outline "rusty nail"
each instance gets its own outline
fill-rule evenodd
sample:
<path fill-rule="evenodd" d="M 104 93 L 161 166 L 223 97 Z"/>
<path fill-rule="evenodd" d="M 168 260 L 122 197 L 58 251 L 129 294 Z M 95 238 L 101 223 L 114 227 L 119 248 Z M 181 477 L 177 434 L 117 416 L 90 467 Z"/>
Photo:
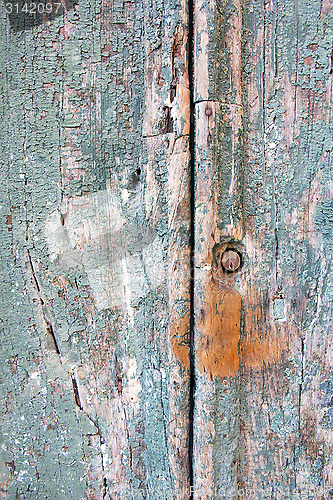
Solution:
<path fill-rule="evenodd" d="M 241 259 L 240 255 L 237 251 L 230 249 L 228 249 L 223 253 L 221 261 L 223 269 L 229 272 L 233 272 L 237 270 L 240 267 L 241 263 Z"/>
<path fill-rule="evenodd" d="M 207 116 L 211 116 L 212 112 L 213 111 L 209 108 L 208 107 L 205 111 L 205 113 Z"/>

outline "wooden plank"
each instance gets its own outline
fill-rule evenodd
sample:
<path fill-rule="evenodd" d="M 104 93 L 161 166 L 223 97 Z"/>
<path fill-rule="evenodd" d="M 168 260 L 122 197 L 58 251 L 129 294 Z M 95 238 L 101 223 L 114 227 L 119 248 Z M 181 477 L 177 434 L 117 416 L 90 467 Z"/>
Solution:
<path fill-rule="evenodd" d="M 331 215 L 331 78 L 330 74 L 331 54 L 330 32 L 332 25 L 331 6 L 325 3 L 264 2 L 203 2 L 199 0 L 195 3 L 195 98 L 196 110 L 195 249 L 196 381 L 194 424 L 194 498 L 299 498 L 305 494 L 320 499 L 331 487 L 331 438 L 329 410 L 330 378 L 329 332 L 331 291 L 331 229 L 326 221 Z M 237 273 L 227 274 L 221 270 L 221 254 L 228 246 L 242 254 L 243 266 Z"/>
<path fill-rule="evenodd" d="M 196 151 L 195 180 L 195 291 L 194 296 L 195 318 L 196 382 L 194 424 L 194 498 L 233 498 L 237 488 L 237 468 L 240 428 L 239 403 L 239 369 L 238 348 L 240 333 L 241 298 L 233 279 L 221 272 L 220 259 L 226 243 L 230 240 L 241 241 L 243 236 L 241 195 L 242 185 L 242 98 L 240 84 L 241 56 L 241 4 L 220 6 L 199 1 L 195 3 L 195 49 L 194 53 L 195 71 Z"/>
<path fill-rule="evenodd" d="M 321 392 L 321 384 L 327 385 L 332 367 L 329 352 L 331 313 L 325 312 L 331 299 L 330 293 L 323 292 L 332 280 L 330 239 L 323 219 L 319 222 L 318 216 L 324 206 L 330 206 L 329 179 L 333 176 L 330 161 L 332 120 L 331 113 L 331 45 L 332 15 L 324 2 L 294 4 L 288 1 L 278 4 L 268 3 L 264 5 L 248 3 L 245 24 L 248 36 L 249 77 L 246 83 L 249 114 L 249 170 L 248 199 L 253 198 L 263 213 L 256 217 L 257 232 L 265 226 L 261 247 L 264 251 L 260 261 L 267 260 L 267 224 L 271 235 L 270 254 L 274 256 L 266 279 L 268 306 L 267 312 L 271 317 L 272 330 L 275 325 L 275 339 L 266 355 L 269 362 L 255 375 L 251 372 L 252 358 L 244 372 L 244 410 L 249 422 L 244 427 L 246 471 L 244 483 L 250 490 L 259 489 L 263 499 L 265 491 L 271 490 L 273 495 L 326 497 L 333 484 L 331 434 L 324 418 L 325 397 Z M 257 285 L 263 281 L 264 273 L 258 264 L 252 268 Z M 254 462 L 263 464 L 263 471 L 259 473 Z M 245 322 L 250 322 L 253 312 L 249 310 Z M 262 55 L 262 61 L 254 59 L 254 52 Z M 265 447 L 258 445 L 266 437 Z M 258 242 L 255 254 L 260 252 Z"/>
<path fill-rule="evenodd" d="M 1 4 L 1 118 L 6 127 L 1 130 L 2 273 L 1 333 L 2 443 L 0 459 L 1 496 L 24 498 L 189 498 L 189 374 L 188 341 L 190 319 L 189 180 L 189 95 L 187 50 L 187 5 L 183 2 L 126 2 L 109 0 L 101 4 L 83 1 L 44 25 L 35 23 L 11 27 Z M 329 338 L 332 293 L 331 42 L 332 11 L 330 2 L 248 1 L 195 1 L 194 99 L 196 119 L 195 212 L 195 321 L 194 498 L 324 498 L 331 485 L 331 393 Z M 241 266 L 232 274 L 220 266 L 227 249 L 240 257 Z"/>
<path fill-rule="evenodd" d="M 175 1 L 103 2 L 80 0 L 80 4 L 47 23 L 21 31 L 12 30 L 1 5 L 2 123 L 6 124 L 1 136 L 2 219 L 8 222 L 3 227 L 1 246 L 3 281 L 1 312 L 1 414 L 3 439 L 0 466 L 3 498 L 119 499 L 178 498 L 189 486 L 188 440 L 189 368 L 187 342 L 189 323 L 189 117 L 186 4 Z"/>

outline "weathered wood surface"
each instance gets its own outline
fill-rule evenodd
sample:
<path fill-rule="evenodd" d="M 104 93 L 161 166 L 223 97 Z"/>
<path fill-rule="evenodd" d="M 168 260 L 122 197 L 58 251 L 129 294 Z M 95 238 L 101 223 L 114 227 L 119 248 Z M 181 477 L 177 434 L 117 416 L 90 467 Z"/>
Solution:
<path fill-rule="evenodd" d="M 332 320 L 332 17 L 332 2 L 247 1 L 207 2 L 199 0 L 195 5 L 195 100 L 196 104 L 195 235 L 196 386 L 194 424 L 194 499 L 330 498 L 332 494 L 332 351 L 330 347 Z M 226 276 L 215 264 L 224 246 L 234 246 L 244 255 L 244 265 L 240 272 Z"/>
<path fill-rule="evenodd" d="M 189 486 L 188 431 L 189 427 L 189 368 L 187 339 L 189 320 L 189 116 L 186 5 L 179 2 L 82 1 L 63 16 L 23 31 L 12 30 L 1 3 L 1 227 L 2 284 L 1 289 L 1 498 L 64 499 L 103 499 L 178 498 Z"/>
<path fill-rule="evenodd" d="M 193 95 L 195 118 L 194 213 L 190 214 L 190 156 L 189 13 L 192 3 L 173 1 L 80 1 L 62 15 L 24 29 L 13 28 L 0 4 L 1 142 L 1 299 L 0 330 L 1 434 L 0 467 L 1 498 L 62 499 L 190 499 L 191 420 L 189 343 L 190 313 L 190 217 L 195 219 L 194 276 L 194 336 L 193 499 L 328 499 L 332 488 L 332 351 L 330 347 L 332 316 L 332 5 L 330 1 L 195 0 L 194 4 Z M 230 247 L 242 254 L 241 270 L 228 274 L 221 271 L 221 254 Z"/>

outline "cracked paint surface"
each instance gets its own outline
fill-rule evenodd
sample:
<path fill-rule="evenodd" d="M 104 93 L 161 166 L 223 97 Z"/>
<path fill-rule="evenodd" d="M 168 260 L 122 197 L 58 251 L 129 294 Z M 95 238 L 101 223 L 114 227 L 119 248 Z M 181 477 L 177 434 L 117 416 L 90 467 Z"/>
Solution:
<path fill-rule="evenodd" d="M 7 125 L 1 129 L 1 217 L 2 221 L 1 256 L 2 291 L 1 296 L 1 426 L 0 481 L 2 498 L 118 499 L 179 498 L 178 492 L 188 488 L 188 370 L 179 361 L 188 365 L 187 331 L 189 300 L 188 134 L 189 130 L 186 3 L 177 2 L 128 2 L 107 0 L 100 3 L 81 0 L 67 8 L 65 14 L 22 29 L 12 29 L 2 3 L 0 7 L 1 81 L 1 121 Z"/>

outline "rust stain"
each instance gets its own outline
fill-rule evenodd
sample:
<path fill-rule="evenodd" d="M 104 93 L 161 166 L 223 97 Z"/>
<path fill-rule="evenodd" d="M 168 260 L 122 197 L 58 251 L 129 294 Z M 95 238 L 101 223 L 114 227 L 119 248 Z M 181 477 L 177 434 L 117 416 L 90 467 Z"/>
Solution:
<path fill-rule="evenodd" d="M 203 372 L 204 372 L 211 378 L 218 376 L 223 378 L 233 376 L 238 372 L 239 366 L 238 346 L 240 339 L 241 305 L 241 296 L 237 290 L 220 285 L 212 279 L 209 288 L 209 295 L 206 309 L 200 311 L 199 326 L 201 333 L 200 344 L 197 351 L 198 364 Z"/>

